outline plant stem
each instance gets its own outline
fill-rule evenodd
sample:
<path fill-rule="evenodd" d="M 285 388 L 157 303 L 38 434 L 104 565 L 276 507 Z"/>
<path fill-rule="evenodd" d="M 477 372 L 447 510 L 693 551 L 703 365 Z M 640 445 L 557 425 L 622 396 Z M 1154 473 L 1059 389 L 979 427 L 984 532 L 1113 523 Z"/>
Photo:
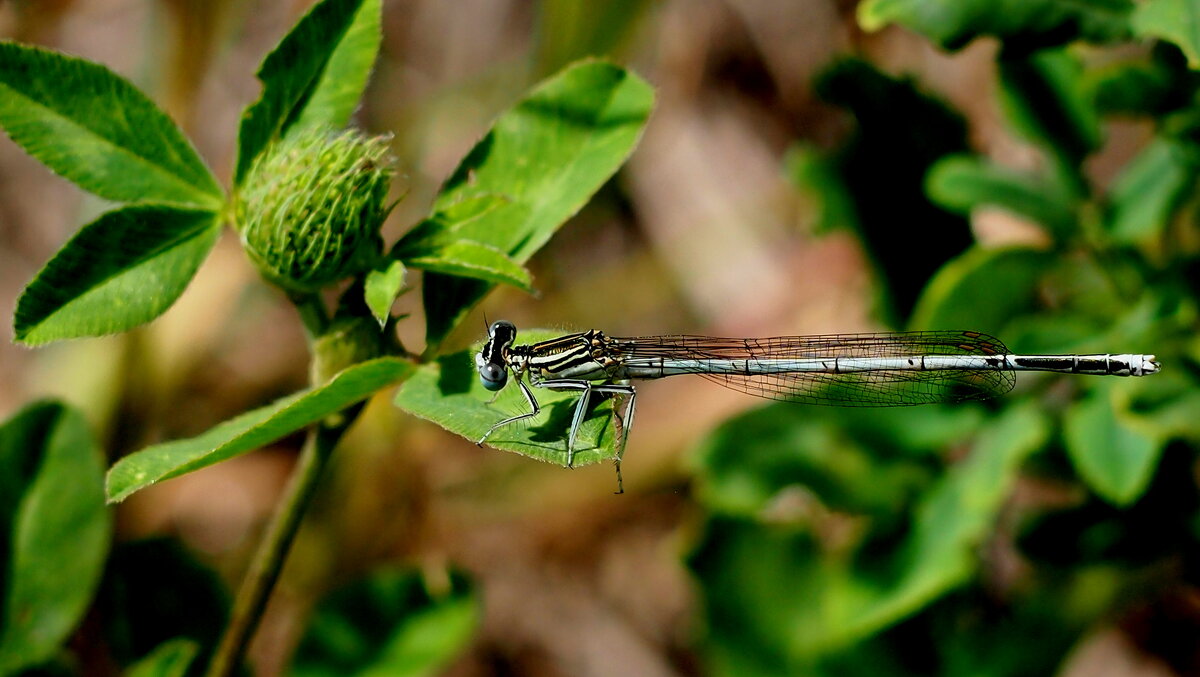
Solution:
<path fill-rule="evenodd" d="M 319 295 L 312 293 L 289 293 L 290 299 L 295 306 L 311 340 L 324 334 L 329 324 L 329 319 L 327 311 Z"/>
<path fill-rule="evenodd" d="M 310 428 L 303 448 L 286 490 L 240 587 L 224 634 L 215 652 L 207 672 L 208 677 L 228 677 L 237 671 L 245 651 L 259 624 L 271 592 L 280 575 L 286 556 L 293 542 L 302 518 L 314 494 L 320 477 L 339 439 L 362 408 L 353 407 L 340 415 L 336 423 L 321 423 Z"/>

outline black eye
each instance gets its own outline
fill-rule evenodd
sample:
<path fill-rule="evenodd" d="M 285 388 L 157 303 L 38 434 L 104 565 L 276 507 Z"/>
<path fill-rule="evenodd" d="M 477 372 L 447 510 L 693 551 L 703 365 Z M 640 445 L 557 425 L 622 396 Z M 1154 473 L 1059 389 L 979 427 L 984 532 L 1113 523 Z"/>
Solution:
<path fill-rule="evenodd" d="M 497 391 L 504 387 L 507 377 L 507 370 L 500 365 L 493 363 L 486 363 L 479 366 L 479 373 L 482 384 L 488 391 Z"/>

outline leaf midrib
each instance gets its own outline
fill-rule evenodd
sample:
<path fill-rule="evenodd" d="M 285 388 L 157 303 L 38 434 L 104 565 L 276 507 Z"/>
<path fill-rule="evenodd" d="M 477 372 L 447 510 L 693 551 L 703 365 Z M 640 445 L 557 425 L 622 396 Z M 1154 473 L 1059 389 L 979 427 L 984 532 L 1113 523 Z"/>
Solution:
<path fill-rule="evenodd" d="M 180 203 L 193 206 L 216 209 L 221 205 L 221 195 L 210 192 L 212 188 L 220 189 L 214 182 L 209 186 L 203 186 L 193 183 L 191 179 L 176 172 L 173 167 L 156 162 L 152 159 L 140 154 L 110 138 L 96 129 L 59 113 L 57 109 L 29 96 L 5 82 L 0 82 L 0 93 L 10 92 L 13 97 L 49 117 L 86 134 L 82 134 L 97 140 L 107 148 L 110 155 L 117 155 L 132 159 L 138 164 L 149 167 L 155 177 L 165 176 L 167 180 L 158 182 L 185 188 L 187 192 L 207 199 Z M 181 160 L 177 150 L 169 143 L 163 145 L 169 149 L 173 159 Z M 135 201 L 129 201 L 133 204 L 148 204 Z M 183 161 L 184 165 L 191 164 Z"/>

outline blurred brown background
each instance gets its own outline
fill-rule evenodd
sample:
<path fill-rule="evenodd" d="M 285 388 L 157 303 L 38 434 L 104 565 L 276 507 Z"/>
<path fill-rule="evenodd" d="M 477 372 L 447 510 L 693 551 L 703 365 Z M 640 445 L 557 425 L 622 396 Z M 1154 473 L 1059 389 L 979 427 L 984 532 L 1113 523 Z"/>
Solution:
<path fill-rule="evenodd" d="M 861 55 L 893 75 L 908 74 L 967 114 L 973 145 L 1006 165 L 1027 167 L 1036 157 L 1001 128 L 994 99 L 989 42 L 949 56 L 901 30 L 862 34 L 849 1 L 706 0 L 588 3 L 499 0 L 385 0 L 384 50 L 356 123 L 372 133 L 392 133 L 408 193 L 388 223 L 389 242 L 425 215 L 441 182 L 497 114 L 539 78 L 593 49 L 634 68 L 657 87 L 658 105 L 640 146 L 618 177 L 531 262 L 539 296 L 501 288 L 486 300 L 450 343 L 462 348 L 483 336 L 483 313 L 524 327 L 599 328 L 616 335 L 680 332 L 751 336 L 873 330 L 871 282 L 856 240 L 848 233 L 812 234 L 813 202 L 787 183 L 782 157 L 795 142 L 834 148 L 853 124 L 843 113 L 814 99 L 813 76 L 840 55 Z M 450 669 L 454 675 L 678 675 L 699 670 L 692 650 L 695 598 L 680 558 L 689 546 L 693 516 L 685 473 L 689 446 L 728 415 L 760 403 L 703 381 L 683 379 L 646 385 L 624 468 L 627 495 L 614 497 L 615 477 L 607 464 L 569 471 L 472 444 L 401 413 L 381 394 L 342 448 L 293 554 L 252 653 L 260 674 L 279 674 L 316 595 L 384 561 L 464 567 L 482 584 L 486 619 L 469 653 Z M 178 304 L 151 326 L 120 337 L 58 344 L 35 351 L 11 345 L 11 319 L 18 292 L 68 237 L 107 206 L 53 175 L 3 137 L 0 149 L 0 411 L 5 417 L 33 398 L 59 396 L 85 410 L 113 458 L 156 441 L 195 434 L 232 415 L 304 386 L 307 358 L 302 328 L 284 298 L 260 282 L 229 231 Z M 276 0 L 0 0 L 0 37 L 54 48 L 105 64 L 151 94 L 181 125 L 220 178 L 229 179 L 239 112 L 259 93 L 252 71 L 311 2 Z M 234 586 L 294 460 L 297 438 L 142 492 L 118 508 L 118 541 L 165 533 L 175 535 Z M 1035 237 L 1024 225 L 994 214 L 978 214 L 975 237 L 996 242 Z M 401 297 L 395 310 L 415 314 L 400 325 L 400 338 L 411 350 L 423 347 L 419 293 Z M 1126 154 L 1143 130 L 1115 129 L 1106 153 Z"/>

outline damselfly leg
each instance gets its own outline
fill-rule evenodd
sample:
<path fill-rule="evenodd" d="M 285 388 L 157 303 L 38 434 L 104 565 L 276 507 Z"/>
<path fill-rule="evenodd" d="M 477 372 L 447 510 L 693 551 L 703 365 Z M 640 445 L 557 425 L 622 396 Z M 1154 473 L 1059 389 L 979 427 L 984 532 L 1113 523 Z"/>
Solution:
<path fill-rule="evenodd" d="M 567 456 L 566 467 L 573 467 L 577 434 L 585 419 L 593 394 L 622 395 L 629 397 L 629 413 L 636 400 L 636 390 L 632 385 L 620 384 L 597 384 L 584 380 L 535 380 L 531 383 L 536 387 L 559 391 L 581 391 L 576 403 L 567 439 Z M 541 410 L 540 403 L 519 376 L 516 380 L 525 396 L 532 411 L 507 418 L 493 425 L 475 444 L 480 445 L 496 430 L 515 422 L 537 416 Z M 630 415 L 625 424 L 624 438 L 627 438 L 632 419 Z M 624 448 L 624 439 L 622 439 L 620 449 Z"/>

